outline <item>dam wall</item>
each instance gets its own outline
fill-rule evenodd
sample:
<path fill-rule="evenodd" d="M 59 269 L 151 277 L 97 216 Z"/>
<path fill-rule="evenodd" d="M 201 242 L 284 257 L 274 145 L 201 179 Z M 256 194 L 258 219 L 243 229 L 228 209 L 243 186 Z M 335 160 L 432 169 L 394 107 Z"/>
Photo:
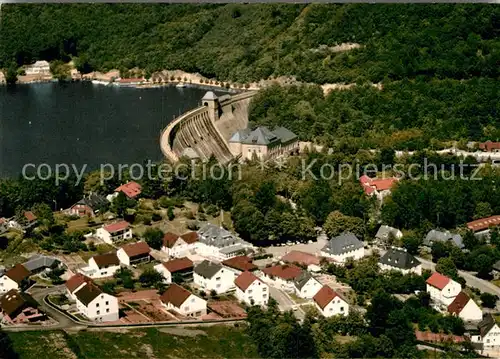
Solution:
<path fill-rule="evenodd" d="M 163 154 L 172 162 L 176 162 L 187 150 L 203 160 L 208 160 L 213 154 L 220 163 L 226 163 L 233 158 L 227 142 L 234 132 L 247 127 L 248 123 L 248 113 L 250 101 L 256 92 L 247 92 L 231 96 L 225 95 L 218 98 L 211 92 L 207 92 L 202 101 L 203 105 L 185 113 L 169 124 L 161 134 L 160 144 Z"/>

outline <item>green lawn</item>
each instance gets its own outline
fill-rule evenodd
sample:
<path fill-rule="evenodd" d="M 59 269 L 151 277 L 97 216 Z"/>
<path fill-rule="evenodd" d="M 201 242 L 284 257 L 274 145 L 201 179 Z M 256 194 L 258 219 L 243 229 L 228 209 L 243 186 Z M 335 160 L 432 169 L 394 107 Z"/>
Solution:
<path fill-rule="evenodd" d="M 192 328 L 155 328 L 128 330 L 117 329 L 116 331 L 84 331 L 68 334 L 60 331 L 48 332 L 36 332 L 14 333 L 9 334 L 15 349 L 21 359 L 62 358 L 91 359 L 165 358 L 254 358 L 258 356 L 255 348 L 241 328 L 221 325 L 217 326 Z"/>

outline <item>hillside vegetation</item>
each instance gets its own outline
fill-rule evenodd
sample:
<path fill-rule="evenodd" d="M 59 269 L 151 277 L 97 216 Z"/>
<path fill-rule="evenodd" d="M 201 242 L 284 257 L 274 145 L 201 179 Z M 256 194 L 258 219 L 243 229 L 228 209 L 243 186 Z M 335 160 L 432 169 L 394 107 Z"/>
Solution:
<path fill-rule="evenodd" d="M 221 5 L 175 4 L 7 4 L 2 7 L 0 46 L 0 66 L 7 67 L 14 61 L 21 65 L 40 59 L 48 60 L 78 58 L 77 63 L 82 70 L 108 70 L 112 68 L 129 69 L 137 66 L 150 72 L 162 69 L 179 69 L 225 80 L 244 82 L 280 75 L 293 75 L 302 81 L 319 83 L 394 80 L 421 76 L 443 78 L 466 79 L 476 76 L 496 78 L 499 74 L 500 42 L 497 37 L 500 26 L 500 8 L 491 5 L 479 4 L 458 5 L 452 4 L 389 4 L 381 5 L 359 4 L 333 5 L 235 4 Z M 359 48 L 348 51 L 337 51 L 334 46 L 343 43 L 360 44 Z"/>

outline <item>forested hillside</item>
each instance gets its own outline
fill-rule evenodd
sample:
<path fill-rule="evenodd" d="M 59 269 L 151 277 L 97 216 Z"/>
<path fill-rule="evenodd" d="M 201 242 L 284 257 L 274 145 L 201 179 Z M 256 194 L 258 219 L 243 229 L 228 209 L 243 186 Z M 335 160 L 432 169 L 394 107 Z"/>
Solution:
<path fill-rule="evenodd" d="M 300 80 L 319 83 L 367 81 L 378 82 L 385 79 L 400 79 L 427 76 L 441 78 L 467 79 L 476 76 L 496 78 L 499 74 L 500 42 L 497 37 L 500 26 L 500 8 L 492 5 L 476 4 L 459 5 L 413 4 L 284 5 L 280 4 L 181 5 L 155 4 L 7 4 L 2 7 L 0 46 L 0 66 L 7 67 L 14 61 L 19 65 L 42 59 L 48 60 L 78 58 L 82 68 L 104 70 L 115 68 L 123 69 L 137 67 L 151 71 L 163 69 L 179 69 L 225 80 L 244 82 L 280 75 L 295 75 Z M 333 46 L 346 42 L 360 44 L 360 48 L 344 52 L 336 51 Z"/>

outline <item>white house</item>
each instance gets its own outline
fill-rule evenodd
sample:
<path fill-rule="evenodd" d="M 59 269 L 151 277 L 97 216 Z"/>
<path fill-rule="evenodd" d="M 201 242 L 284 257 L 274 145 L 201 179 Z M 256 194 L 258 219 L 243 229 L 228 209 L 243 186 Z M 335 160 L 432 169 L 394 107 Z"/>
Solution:
<path fill-rule="evenodd" d="M 117 321 L 119 318 L 119 312 L 118 299 L 115 297 L 101 291 L 101 289 L 91 282 L 87 282 L 73 293 L 76 301 L 76 307 L 81 314 L 93 321 L 102 322 Z"/>
<path fill-rule="evenodd" d="M 51 74 L 50 69 L 50 65 L 47 61 L 41 60 L 42 61 L 37 61 L 33 64 L 25 66 L 25 71 L 26 75 L 49 75 Z"/>
<path fill-rule="evenodd" d="M 208 223 L 198 230 L 198 241 L 196 245 L 196 251 L 199 255 L 207 257 L 212 257 L 219 260 L 223 260 L 245 254 L 254 247 L 251 244 L 237 237 L 225 229 L 209 223 Z"/>
<path fill-rule="evenodd" d="M 249 305 L 260 305 L 264 306 L 267 305 L 269 297 L 269 286 L 252 273 L 248 271 L 244 271 L 235 280 L 236 291 L 235 294 L 238 300 L 245 303 Z"/>
<path fill-rule="evenodd" d="M 349 232 L 345 232 L 339 236 L 330 239 L 329 241 L 321 251 L 321 255 L 328 258 L 331 258 L 340 263 L 344 263 L 349 258 L 356 260 L 363 258 L 365 255 L 364 245 L 354 234 Z"/>
<path fill-rule="evenodd" d="M 88 262 L 88 266 L 83 268 L 79 269 L 79 272 L 88 277 L 95 279 L 108 277 L 113 276 L 116 271 L 120 268 L 120 262 L 116 253 L 114 251 L 113 253 L 109 253 L 95 256 L 91 257 Z"/>
<path fill-rule="evenodd" d="M 471 342 L 479 345 L 485 350 L 500 350 L 500 328 L 491 313 L 485 315 L 483 320 L 478 324 L 478 329 L 476 333 L 471 333 Z"/>
<path fill-rule="evenodd" d="M 381 242 L 385 243 L 386 242 L 392 237 L 394 239 L 400 239 L 403 237 L 403 233 L 398 229 L 385 225 L 381 225 L 378 230 L 375 236 L 375 238 Z"/>
<path fill-rule="evenodd" d="M 218 294 L 227 292 L 228 291 L 234 289 L 235 273 L 219 264 L 205 260 L 194 268 L 193 279 L 195 283 L 203 289 L 209 291 L 215 290 Z"/>
<path fill-rule="evenodd" d="M 281 265 L 276 265 L 264 268 L 262 271 L 263 274 L 262 279 L 266 282 L 280 288 L 285 291 L 294 293 L 296 291 L 295 286 L 295 280 L 299 278 L 303 271 L 301 268 L 294 265 L 283 264 Z"/>
<path fill-rule="evenodd" d="M 421 275 L 422 271 L 422 267 L 420 262 L 412 255 L 405 250 L 407 249 L 392 247 L 380 258 L 379 262 L 379 266 L 381 270 L 394 270 L 402 272 L 404 274 L 415 273 L 413 274 Z"/>
<path fill-rule="evenodd" d="M 128 265 L 132 265 L 143 262 L 150 262 L 150 252 L 151 250 L 149 246 L 146 242 L 137 242 L 135 243 L 127 244 L 121 247 L 117 252 L 117 256 L 121 264 Z"/>
<path fill-rule="evenodd" d="M 426 282 L 426 290 L 430 295 L 431 299 L 436 301 L 445 305 L 450 305 L 461 291 L 462 289 L 461 285 L 455 281 L 437 272 L 434 272 L 431 277 L 428 278 Z"/>
<path fill-rule="evenodd" d="M 155 266 L 154 269 L 162 275 L 164 279 L 163 282 L 168 284 L 172 282 L 172 275 L 178 274 L 182 276 L 185 280 L 191 279 L 193 271 L 193 262 L 187 257 L 173 259 L 167 262 L 161 263 Z"/>
<path fill-rule="evenodd" d="M 163 241 L 163 245 L 161 249 L 171 257 L 181 258 L 191 254 L 195 253 L 196 249 L 196 244 L 198 241 L 198 234 L 195 232 L 189 232 L 179 236 L 171 232 L 167 232 L 164 236 Z"/>
<path fill-rule="evenodd" d="M 463 321 L 481 321 L 483 317 L 483 314 L 481 309 L 466 293 L 462 291 L 455 298 L 453 302 L 449 305 L 447 309 L 450 314 L 460 317 Z"/>
<path fill-rule="evenodd" d="M 191 317 L 199 317 L 205 315 L 207 311 L 207 302 L 203 299 L 196 296 L 184 288 L 176 284 L 171 284 L 167 290 L 161 295 L 160 300 L 167 310 L 173 310 L 184 316 Z"/>
<path fill-rule="evenodd" d="M 21 264 L 16 264 L 14 267 L 4 273 L 0 278 L 0 293 L 5 293 L 13 289 L 21 290 L 22 284 L 24 280 L 28 279 L 31 274 L 32 273 Z"/>
<path fill-rule="evenodd" d="M 128 222 L 124 221 L 114 223 L 110 224 L 97 229 L 96 233 L 96 237 L 102 240 L 108 244 L 112 244 L 118 241 L 124 240 L 132 238 L 132 231 Z"/>
<path fill-rule="evenodd" d="M 383 201 L 385 197 L 391 194 L 391 189 L 398 181 L 398 179 L 393 177 L 389 178 L 371 178 L 365 175 L 360 177 L 360 183 L 362 186 L 366 195 L 369 196 L 375 196 L 379 201 Z"/>
<path fill-rule="evenodd" d="M 295 280 L 294 282 L 296 295 L 301 298 L 310 299 L 314 297 L 322 287 L 322 284 L 309 273 L 308 271 L 304 270 Z"/>
<path fill-rule="evenodd" d="M 347 316 L 349 312 L 349 304 L 332 289 L 328 286 L 324 285 L 313 298 L 315 305 L 320 312 L 326 317 L 330 317 L 336 315 L 340 315 Z"/>

